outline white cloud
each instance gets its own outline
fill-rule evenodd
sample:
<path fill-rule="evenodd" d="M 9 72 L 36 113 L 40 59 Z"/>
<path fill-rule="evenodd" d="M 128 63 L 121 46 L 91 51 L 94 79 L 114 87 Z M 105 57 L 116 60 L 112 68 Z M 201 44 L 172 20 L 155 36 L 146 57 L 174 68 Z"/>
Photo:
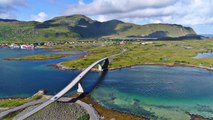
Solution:
<path fill-rule="evenodd" d="M 78 14 L 83 14 L 98 20 L 104 21 L 112 19 L 118 19 L 130 22 L 144 23 L 145 22 L 149 23 L 153 22 L 158 23 L 170 23 L 181 24 L 189 26 L 204 24 L 213 24 L 213 0 L 93 0 L 91 3 L 87 4 L 84 3 L 83 0 L 79 0 L 79 4 L 75 5 L 71 5 L 66 9 L 64 13 L 65 15 Z"/>
<path fill-rule="evenodd" d="M 209 24 L 213 24 L 213 14 L 211 11 L 213 10 L 212 5 L 213 7 L 213 1 L 211 0 L 191 0 L 187 2 L 180 2 L 174 6 L 172 6 L 174 10 L 174 14 L 171 14 L 167 16 L 160 17 L 157 19 L 159 19 L 163 22 L 168 22 L 180 24 L 192 26 L 194 25 Z"/>
<path fill-rule="evenodd" d="M 13 13 L 9 12 L 3 12 L 1 13 L 0 11 L 0 18 L 7 19 L 11 19 L 9 18 L 13 19 L 15 15 Z"/>
<path fill-rule="evenodd" d="M 33 15 L 31 16 L 32 20 L 42 22 L 48 19 L 49 18 L 47 14 L 45 12 L 41 12 L 36 15 Z"/>
<path fill-rule="evenodd" d="M 135 10 L 149 8 L 151 5 L 153 9 L 154 8 L 158 8 L 172 4 L 175 0 L 146 0 L 148 1 L 142 0 L 94 0 L 92 3 L 86 4 L 82 1 L 84 0 L 79 0 L 79 4 L 77 5 L 70 5 L 68 9 L 65 12 L 65 14 L 71 14 L 76 13 L 83 14 L 87 13 L 89 15 L 106 14 L 117 13 L 134 11 Z"/>
<path fill-rule="evenodd" d="M 26 5 L 26 0 L 0 0 L 0 5 L 3 6 L 1 5 L 14 6 L 21 6 Z"/>
<path fill-rule="evenodd" d="M 79 0 L 78 3 L 80 5 L 85 5 L 85 4 L 83 0 Z"/>
<path fill-rule="evenodd" d="M 15 11 L 17 7 L 25 7 L 26 5 L 27 0 L 0 0 L 0 18 L 9 19 L 17 17 L 15 15 Z"/>

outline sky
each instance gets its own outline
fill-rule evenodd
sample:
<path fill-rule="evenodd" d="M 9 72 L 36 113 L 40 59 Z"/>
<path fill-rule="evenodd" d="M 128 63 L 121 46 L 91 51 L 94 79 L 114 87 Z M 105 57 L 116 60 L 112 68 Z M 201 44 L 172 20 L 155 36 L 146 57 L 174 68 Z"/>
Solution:
<path fill-rule="evenodd" d="M 179 24 L 186 26 L 191 27 L 199 34 L 213 34 L 213 0 L 0 0 L 0 18 L 7 19 L 14 19 L 26 21 L 37 21 L 42 22 L 50 19 L 57 16 L 62 16 L 76 14 L 82 14 L 87 16 L 95 20 L 101 21 L 105 21 L 113 19 L 117 19 L 126 22 L 138 24 L 158 23 L 162 23 Z"/>

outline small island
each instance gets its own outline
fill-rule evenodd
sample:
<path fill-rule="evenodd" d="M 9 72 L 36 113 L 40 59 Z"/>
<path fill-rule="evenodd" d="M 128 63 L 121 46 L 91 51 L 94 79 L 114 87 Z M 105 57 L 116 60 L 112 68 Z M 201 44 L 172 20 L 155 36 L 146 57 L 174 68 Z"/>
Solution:
<path fill-rule="evenodd" d="M 14 58 L 7 58 L 4 60 L 44 60 L 53 59 L 60 58 L 68 56 L 71 56 L 73 54 L 38 54 L 34 55 L 26 56 Z"/>

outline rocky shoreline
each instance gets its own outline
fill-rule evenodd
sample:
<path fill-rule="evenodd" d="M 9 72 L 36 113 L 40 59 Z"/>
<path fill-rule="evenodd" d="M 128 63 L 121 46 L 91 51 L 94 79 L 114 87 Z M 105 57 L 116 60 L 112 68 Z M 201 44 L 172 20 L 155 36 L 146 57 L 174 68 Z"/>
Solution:
<path fill-rule="evenodd" d="M 191 120 L 212 120 L 212 118 L 205 118 L 199 115 L 198 115 L 187 113 L 187 114 L 191 116 Z"/>
<path fill-rule="evenodd" d="M 166 64 L 162 63 L 160 64 L 152 63 L 146 63 L 142 64 L 137 64 L 124 67 L 118 68 L 114 68 L 110 70 L 113 70 L 125 68 L 130 68 L 135 66 L 146 65 L 153 65 L 160 66 L 175 67 L 191 67 L 195 68 L 204 69 L 211 71 L 213 71 L 213 69 L 208 67 L 203 66 L 199 66 L 187 64 L 182 64 L 176 63 L 168 64 L 164 63 Z"/>
<path fill-rule="evenodd" d="M 164 63 L 159 64 L 153 63 L 143 63 L 141 64 L 137 64 L 125 66 L 113 68 L 109 68 L 109 72 L 110 71 L 126 68 L 129 68 L 137 66 L 148 65 L 164 66 L 171 67 L 191 67 L 196 68 L 203 69 L 211 71 L 213 71 L 213 69 L 209 67 L 201 66 L 192 65 L 188 64 L 180 64 L 174 63 L 170 64 Z M 51 66 L 58 69 L 63 70 L 75 70 L 82 71 L 85 69 L 83 68 L 72 68 L 62 65 L 59 63 L 58 64 L 50 65 Z M 92 69 L 92 71 L 99 71 L 96 69 Z"/>
<path fill-rule="evenodd" d="M 33 120 L 45 118 L 45 120 L 55 120 L 52 118 L 63 118 L 67 119 L 69 116 L 69 119 L 74 120 L 78 117 L 80 117 L 83 115 L 87 114 L 86 110 L 84 110 L 84 108 L 77 104 L 73 103 L 63 103 L 57 102 L 53 104 L 55 105 L 49 106 L 43 110 L 42 111 L 44 112 L 38 112 L 40 113 L 32 116 L 31 116 L 29 120 Z M 120 120 L 121 119 L 130 120 L 134 119 L 135 120 L 146 120 L 150 119 L 142 116 L 138 116 L 130 113 L 127 113 L 111 109 L 106 108 L 104 107 L 100 104 L 95 101 L 92 97 L 88 95 L 81 99 L 84 102 L 92 106 L 98 113 L 101 117 L 103 119 L 109 120 L 112 119 L 116 119 Z M 202 117 L 202 116 L 192 114 L 188 113 L 189 116 L 190 114 L 191 120 L 210 120 L 210 119 Z M 28 108 L 23 111 L 22 110 L 23 114 L 27 111 L 32 110 L 30 109 L 35 108 L 33 106 Z M 58 111 L 62 111 L 63 113 L 59 112 L 61 113 L 58 117 L 57 115 L 59 114 Z M 73 108 L 68 106 L 73 106 L 74 104 L 75 109 L 71 109 Z M 0 108 L 4 111 L 3 109 L 7 110 L 9 108 Z M 11 99 L 9 98 L 1 98 L 0 100 L 3 99 Z M 73 116 L 69 115 L 71 114 L 76 114 Z M 50 115 L 50 110 L 51 112 L 53 109 L 53 111 Z M 80 111 L 77 110 L 81 109 L 80 110 Z M 15 116 L 18 117 L 20 116 Z M 61 115 L 62 114 L 64 115 Z"/>
<path fill-rule="evenodd" d="M 95 101 L 92 97 L 88 95 L 88 96 L 85 97 L 81 100 L 88 104 L 91 104 L 95 109 L 101 117 L 102 119 L 107 120 L 115 120 L 113 119 L 118 120 L 147 120 L 149 119 L 142 116 L 138 116 L 130 113 L 121 112 L 116 110 L 109 109 L 104 107 Z"/>
<path fill-rule="evenodd" d="M 129 120 L 148 120 L 150 119 L 143 116 L 140 116 L 129 113 L 127 113 L 111 109 L 109 109 L 103 106 L 97 102 L 89 95 L 85 97 L 81 100 L 87 103 L 88 104 L 92 104 L 93 106 L 99 114 L 100 115 L 105 119 L 110 120 L 114 118 L 117 120 L 124 120 L 122 119 Z M 191 120 L 212 120 L 212 118 L 206 118 L 202 116 L 194 114 L 187 113 L 191 118 Z"/>
<path fill-rule="evenodd" d="M 85 69 L 83 68 L 73 68 L 67 67 L 63 65 L 62 66 L 59 62 L 58 64 L 54 64 L 48 65 L 57 69 L 64 70 L 72 70 L 83 71 Z M 98 70 L 93 68 L 91 71 L 98 71 Z"/>

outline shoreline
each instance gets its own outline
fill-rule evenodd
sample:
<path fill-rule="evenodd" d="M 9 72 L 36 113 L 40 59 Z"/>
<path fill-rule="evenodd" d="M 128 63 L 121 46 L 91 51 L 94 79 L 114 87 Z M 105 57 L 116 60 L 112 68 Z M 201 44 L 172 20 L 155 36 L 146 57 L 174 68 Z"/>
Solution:
<path fill-rule="evenodd" d="M 101 117 L 102 118 L 111 120 L 110 119 L 116 118 L 114 119 L 118 119 L 133 120 L 131 119 L 138 120 L 148 120 L 150 119 L 143 116 L 136 115 L 128 112 L 123 112 L 118 110 L 112 109 L 105 107 L 104 106 L 100 104 L 96 101 L 89 95 L 86 96 L 81 99 L 79 100 L 81 100 L 89 105 L 95 109 Z M 188 114 L 191 118 L 191 120 L 198 120 L 196 119 L 203 120 L 207 120 L 210 118 L 206 118 L 204 117 L 199 115 L 193 114 L 188 113 Z M 24 97 L 20 98 L 18 97 L 4 98 L 0 98 L 0 102 L 2 100 L 11 100 L 24 99 L 28 99 L 33 97 L 33 95 L 29 97 Z M 5 107 L 0 107 L 1 109 L 5 109 Z M 11 109 L 7 107 L 6 110 Z"/>
<path fill-rule="evenodd" d="M 114 68 L 110 68 L 108 69 L 109 71 L 118 70 L 126 68 L 129 68 L 139 66 L 151 65 L 158 66 L 174 67 L 189 67 L 203 69 L 210 71 L 213 71 L 213 68 L 211 68 L 203 66 L 198 66 L 189 64 L 185 64 L 171 63 L 158 63 L 160 64 L 156 63 L 144 63 L 140 64 L 136 64 L 125 66 Z M 72 68 L 62 65 L 60 64 L 62 63 L 59 63 L 57 64 L 48 65 L 58 69 L 63 70 L 75 70 L 82 71 L 86 68 Z M 90 70 L 96 72 L 99 70 L 95 69 Z"/>
<path fill-rule="evenodd" d="M 51 56 L 52 55 L 52 57 L 48 57 L 46 58 L 45 59 L 45 54 L 43 54 L 42 53 L 43 58 L 22 58 L 25 57 L 33 57 L 34 55 L 20 57 L 14 58 L 5 58 L 2 60 L 15 61 L 31 61 L 29 60 L 36 61 L 49 60 L 53 59 L 57 59 L 61 58 L 74 56 L 74 54 L 47 54 L 46 55 L 46 56 L 49 55 Z M 41 55 L 40 53 L 39 55 Z M 77 53 L 76 55 L 78 55 Z"/>
<path fill-rule="evenodd" d="M 60 70 L 71 70 L 82 71 L 86 68 L 72 68 L 62 65 L 60 63 L 56 64 L 53 64 L 47 65 L 53 67 Z M 94 68 L 92 68 L 91 71 L 96 72 L 98 72 L 98 70 Z M 110 69 L 109 68 L 109 70 L 110 70 Z"/>
<path fill-rule="evenodd" d="M 67 50 L 68 51 L 73 52 L 80 52 L 82 53 L 78 53 L 62 54 L 58 53 L 60 54 L 50 54 L 52 53 L 48 54 L 35 54 L 24 56 L 17 57 L 13 58 L 3 58 L 3 60 L 12 61 L 29 61 L 31 60 L 36 61 L 49 60 L 54 59 L 58 59 L 66 57 L 77 56 L 81 56 L 80 58 L 83 56 L 87 55 L 87 53 L 83 51 L 79 50 Z M 55 48 L 46 47 L 43 47 L 39 48 L 35 48 L 38 49 L 45 49 L 46 51 L 55 52 L 65 52 L 67 51 L 66 50 L 59 50 Z M 22 58 L 25 57 L 31 57 L 36 55 L 40 55 L 44 58 Z M 48 55 L 52 56 L 51 55 L 54 57 L 48 57 L 46 58 L 44 57 Z"/>
<path fill-rule="evenodd" d="M 134 114 L 126 112 L 122 112 L 117 110 L 107 108 L 103 106 L 97 102 L 89 95 L 85 96 L 83 99 L 82 97 L 82 101 L 83 101 L 88 104 L 91 104 L 95 109 L 101 117 L 107 120 L 110 120 L 114 118 L 117 120 L 117 119 L 120 120 L 134 120 L 132 119 L 137 120 L 149 120 L 149 119 L 143 116 L 134 115 Z"/>
<path fill-rule="evenodd" d="M 212 120 L 212 118 L 206 118 L 202 116 L 194 114 L 188 113 L 187 111 L 187 113 L 191 118 L 191 120 Z"/>
<path fill-rule="evenodd" d="M 213 71 L 213 69 L 212 69 L 208 67 L 202 66 L 198 66 L 189 64 L 185 64 L 171 63 L 144 63 L 140 64 L 136 64 L 122 67 L 114 68 L 109 69 L 112 70 L 116 70 L 125 68 L 129 68 L 138 66 L 142 66 L 145 65 L 143 66 L 148 65 L 160 66 L 173 67 L 189 67 L 203 69 L 211 71 Z"/>
<path fill-rule="evenodd" d="M 91 105 L 91 107 L 95 109 L 101 117 L 102 119 L 104 116 L 104 119 L 110 118 L 110 119 L 114 118 L 118 119 L 116 118 L 120 118 L 128 120 L 133 120 L 131 119 L 138 120 L 148 120 L 148 119 L 142 116 L 138 116 L 130 113 L 118 111 L 116 110 L 106 108 L 101 105 L 95 101 L 92 97 L 88 95 L 81 99 L 84 102 L 89 105 Z M 12 98 L 0 98 L 0 102 L 2 100 L 9 100 Z M 4 109 L 7 110 L 11 108 L 8 108 L 0 107 L 0 109 Z M 31 95 L 31 97 L 26 97 L 21 99 L 27 99 L 28 99 L 32 97 Z M 15 98 L 14 96 L 14 100 L 20 99 L 21 98 Z M 102 111 L 104 112 L 100 112 L 100 110 Z M 104 115 L 102 114 L 105 113 Z M 107 114 L 109 115 L 106 115 Z"/>
<path fill-rule="evenodd" d="M 96 101 L 89 95 L 85 97 L 81 100 L 88 104 L 91 104 L 95 109 L 98 113 L 99 115 L 104 116 L 104 120 L 105 118 L 110 120 L 113 117 L 111 116 L 115 116 L 115 119 L 119 118 L 118 119 L 118 120 L 122 119 L 129 120 L 133 120 L 131 119 L 138 120 L 148 120 L 151 118 L 147 118 L 143 116 L 137 115 L 127 112 L 123 112 L 118 110 L 107 108 L 100 104 Z M 212 118 L 206 118 L 202 116 L 194 114 L 187 113 L 191 118 L 191 120 L 209 120 Z"/>
<path fill-rule="evenodd" d="M 110 71 L 126 68 L 129 68 L 137 66 L 150 65 L 162 66 L 173 67 L 191 67 L 196 68 L 203 69 L 211 71 L 213 71 L 213 68 L 203 66 L 199 66 L 190 64 L 178 63 L 141 63 L 137 64 L 136 62 L 136 64 L 124 66 L 120 67 L 112 68 L 107 69 Z M 62 63 L 56 63 L 58 64 L 53 64 L 47 65 L 61 70 L 73 70 L 82 71 L 86 68 L 73 68 L 62 65 L 60 64 Z M 7 61 L 13 60 L 17 61 L 28 60 L 28 59 L 24 59 L 8 58 L 4 58 L 4 60 L 9 60 Z M 58 50 L 54 48 L 45 47 L 43 48 L 39 48 L 42 49 L 46 49 L 52 51 L 64 51 L 62 50 Z M 63 57 L 65 57 L 75 55 L 81 55 L 81 57 L 79 59 L 89 54 L 87 53 L 85 54 L 71 54 Z M 30 60 L 34 60 L 38 61 L 43 60 L 56 59 L 58 58 L 51 58 L 47 59 L 29 59 Z M 91 71 L 96 72 L 99 70 L 93 68 Z M 60 58 L 64 58 L 62 57 L 57 57 Z M 85 52 L 81 51 L 82 52 L 84 53 Z M 66 55 L 65 53 L 64 55 Z"/>

